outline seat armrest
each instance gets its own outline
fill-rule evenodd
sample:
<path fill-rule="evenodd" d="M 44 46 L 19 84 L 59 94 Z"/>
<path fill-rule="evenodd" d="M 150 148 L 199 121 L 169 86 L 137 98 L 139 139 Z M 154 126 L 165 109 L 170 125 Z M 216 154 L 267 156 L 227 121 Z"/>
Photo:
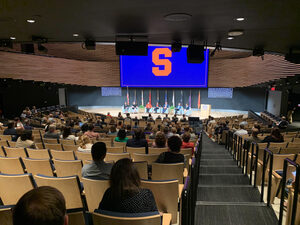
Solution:
<path fill-rule="evenodd" d="M 169 213 L 163 213 L 162 220 L 162 225 L 171 225 L 171 223 L 172 215 Z"/>

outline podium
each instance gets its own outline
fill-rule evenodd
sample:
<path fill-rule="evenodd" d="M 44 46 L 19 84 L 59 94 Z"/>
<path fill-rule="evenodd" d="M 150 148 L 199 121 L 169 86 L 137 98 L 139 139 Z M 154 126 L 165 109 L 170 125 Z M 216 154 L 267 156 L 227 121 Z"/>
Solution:
<path fill-rule="evenodd" d="M 211 105 L 207 104 L 201 104 L 200 109 L 200 117 L 201 119 L 205 119 L 208 118 L 211 113 Z"/>

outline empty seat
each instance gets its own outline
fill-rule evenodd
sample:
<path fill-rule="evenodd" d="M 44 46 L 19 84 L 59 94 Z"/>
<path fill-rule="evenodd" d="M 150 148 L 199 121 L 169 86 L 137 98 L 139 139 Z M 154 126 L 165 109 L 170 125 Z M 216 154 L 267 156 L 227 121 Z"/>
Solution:
<path fill-rule="evenodd" d="M 126 147 L 126 152 L 131 154 L 135 153 L 139 153 L 143 154 L 147 152 L 146 151 L 145 147 L 136 147 L 138 148 L 130 147 Z"/>
<path fill-rule="evenodd" d="M 12 205 L 16 204 L 20 197 L 24 195 L 25 193 L 29 191 L 35 187 L 32 176 L 31 174 L 10 175 L 4 174 L 0 174 L 0 193 L 1 199 L 4 205 Z"/>
<path fill-rule="evenodd" d="M 142 180 L 141 183 L 141 187 L 149 189 L 153 192 L 156 203 L 159 211 L 162 212 L 167 213 L 171 213 L 172 215 L 172 224 L 177 223 L 178 201 L 178 197 L 179 189 L 178 180 L 153 181 L 146 180 Z"/>
<path fill-rule="evenodd" d="M 141 179 L 143 179 L 147 180 L 148 178 L 148 165 L 146 161 L 142 162 L 141 161 L 139 162 L 134 162 L 134 165 L 138 172 Z"/>
<path fill-rule="evenodd" d="M 64 151 L 72 151 L 76 152 L 78 149 L 79 145 L 69 145 L 63 144 L 63 147 Z"/>
<path fill-rule="evenodd" d="M 130 158 L 130 154 L 128 153 L 107 153 L 105 159 L 104 159 L 106 162 L 111 161 L 115 162 L 121 159 L 126 158 Z"/>
<path fill-rule="evenodd" d="M 184 183 L 183 182 L 183 179 L 184 163 L 175 163 L 169 164 L 157 163 L 153 163 L 152 166 L 152 180 L 164 180 L 177 179 L 180 184 Z"/>
<path fill-rule="evenodd" d="M 159 154 L 145 154 L 133 153 L 132 155 L 131 153 L 131 158 L 132 158 L 134 162 L 145 161 L 150 165 L 155 162 L 158 158 Z"/>
<path fill-rule="evenodd" d="M 14 148 L 4 147 L 4 151 L 5 151 L 7 157 L 27 157 L 27 155 L 24 148 Z"/>
<path fill-rule="evenodd" d="M 10 147 L 15 148 L 16 146 L 16 142 L 11 141 L 7 141 L 7 142 L 9 146 Z"/>
<path fill-rule="evenodd" d="M 300 153 L 300 147 L 289 147 L 285 149 L 281 149 L 280 154 L 296 154 Z"/>
<path fill-rule="evenodd" d="M 54 177 L 39 175 L 35 175 L 34 178 L 36 182 L 37 186 L 50 186 L 56 188 L 64 195 L 66 202 L 66 208 L 69 209 L 79 208 L 83 208 L 83 201 L 81 195 L 81 190 L 79 178 L 77 176 L 67 177 Z"/>
<path fill-rule="evenodd" d="M 99 180 L 84 178 L 82 178 L 82 182 L 83 182 L 86 199 L 89 212 L 93 213 L 95 209 L 98 209 L 100 203 L 105 192 L 109 187 L 109 180 Z"/>
<path fill-rule="evenodd" d="M 74 154 L 76 154 L 77 158 L 83 161 L 86 160 L 92 160 L 92 158 L 91 153 L 84 152 L 80 152 L 78 151 Z"/>
<path fill-rule="evenodd" d="M 124 148 L 122 146 L 120 147 L 107 147 L 107 152 L 110 153 L 123 153 L 124 152 Z"/>
<path fill-rule="evenodd" d="M 64 145 L 75 145 L 75 141 L 73 140 L 60 139 L 60 143 Z"/>
<path fill-rule="evenodd" d="M 0 140 L 0 146 L 4 146 L 8 147 L 9 146 L 7 140 Z"/>
<path fill-rule="evenodd" d="M 24 170 L 21 161 L 19 157 L 10 158 L 6 157 L 0 157 L 0 172 L 6 174 L 23 174 L 24 172 Z"/>
<path fill-rule="evenodd" d="M 294 142 L 290 142 L 287 147 L 290 148 L 300 148 L 300 142 L 298 143 Z"/>
<path fill-rule="evenodd" d="M 28 173 L 32 173 L 33 175 L 38 174 L 42 174 L 48 176 L 53 176 L 53 169 L 50 160 L 44 159 L 37 159 L 23 158 L 23 161 L 26 169 Z"/>
<path fill-rule="evenodd" d="M 1 225 L 13 225 L 12 216 L 12 206 L 0 206 L 0 217 Z"/>
<path fill-rule="evenodd" d="M 81 160 L 59 160 L 53 159 L 53 161 L 57 176 L 59 177 L 72 176 L 77 175 L 81 180 L 82 162 Z"/>
<path fill-rule="evenodd" d="M 180 151 L 181 154 L 185 155 L 189 155 L 189 158 L 193 157 L 192 156 L 193 151 L 192 148 L 181 148 Z"/>
<path fill-rule="evenodd" d="M 0 140 L 12 141 L 12 136 L 10 135 L 0 135 Z"/>
<path fill-rule="evenodd" d="M 45 143 L 54 144 L 58 144 L 58 142 L 59 144 L 58 139 L 51 139 L 43 138 L 43 142 Z"/>
<path fill-rule="evenodd" d="M 167 152 L 168 150 L 168 148 L 149 148 L 149 154 L 160 154 L 164 152 Z"/>
<path fill-rule="evenodd" d="M 113 147 L 121 147 L 125 148 L 126 144 L 126 142 L 113 142 Z"/>
<path fill-rule="evenodd" d="M 139 216 L 139 213 L 129 214 L 131 213 L 119 213 L 106 211 L 98 210 L 93 214 L 93 224 L 96 225 L 108 224 L 119 225 L 160 225 L 161 223 L 161 218 L 158 212 L 154 212 L 142 213 Z"/>
<path fill-rule="evenodd" d="M 38 150 L 39 149 L 44 149 L 44 147 L 43 143 L 35 143 L 35 144 Z"/>
<path fill-rule="evenodd" d="M 44 143 L 45 148 L 48 149 L 57 150 L 62 151 L 63 149 L 62 150 L 62 145 L 60 144 L 52 144 Z"/>
<path fill-rule="evenodd" d="M 73 151 L 62 151 L 50 150 L 50 153 L 53 159 L 66 160 L 75 160 L 75 156 Z"/>
<path fill-rule="evenodd" d="M 34 159 L 50 159 L 49 153 L 48 150 L 44 149 L 43 150 L 35 149 L 31 149 L 27 148 L 26 150 L 27 150 L 28 157 Z"/>

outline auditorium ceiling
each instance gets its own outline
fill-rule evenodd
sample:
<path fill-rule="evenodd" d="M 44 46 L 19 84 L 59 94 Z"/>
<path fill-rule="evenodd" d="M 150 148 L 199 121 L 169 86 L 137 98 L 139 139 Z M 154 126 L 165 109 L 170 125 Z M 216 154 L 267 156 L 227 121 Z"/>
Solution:
<path fill-rule="evenodd" d="M 97 45 L 96 51 L 88 51 L 82 48 L 80 43 L 48 43 L 43 45 L 48 49 L 48 53 L 37 53 L 34 55 L 21 53 L 19 45 L 15 44 L 12 49 L 4 48 L 0 49 L 0 78 L 8 78 L 57 83 L 64 84 L 70 84 L 92 86 L 120 86 L 119 58 L 115 54 L 115 47 L 112 45 Z M 293 64 L 285 60 L 282 55 L 268 54 L 264 54 L 264 60 L 260 57 L 254 57 L 250 51 L 245 51 L 229 50 L 223 49 L 223 51 L 216 52 L 214 56 L 210 57 L 208 87 L 245 87 L 269 81 L 296 75 L 300 73 L 300 65 Z"/>
<path fill-rule="evenodd" d="M 185 44 L 190 44 L 192 40 L 199 44 L 207 40 L 208 46 L 214 46 L 216 42 L 220 42 L 223 47 L 246 49 L 252 49 L 257 46 L 263 47 L 265 51 L 283 53 L 287 53 L 290 47 L 299 46 L 300 34 L 300 7 L 299 0 L 245 0 L 241 1 L 233 0 L 190 0 L 186 1 L 178 0 L 153 0 L 149 1 L 133 0 L 128 1 L 120 0 L 109 1 L 89 0 L 1 0 L 0 5 L 0 39 L 15 37 L 14 42 L 32 42 L 32 35 L 46 37 L 49 42 L 82 42 L 88 38 L 100 42 L 115 42 L 117 36 L 145 36 L 150 43 L 171 43 L 173 39 L 180 40 Z M 227 40 L 230 30 L 242 30 L 244 34 L 231 40 Z M 165 17 L 175 13 L 181 13 L 176 17 Z M 244 21 L 237 21 L 236 18 L 244 18 Z"/>

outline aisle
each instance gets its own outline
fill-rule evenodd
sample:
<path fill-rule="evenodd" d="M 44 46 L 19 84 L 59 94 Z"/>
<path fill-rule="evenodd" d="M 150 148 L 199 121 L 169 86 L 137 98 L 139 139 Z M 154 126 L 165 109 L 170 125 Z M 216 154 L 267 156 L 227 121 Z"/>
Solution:
<path fill-rule="evenodd" d="M 260 194 L 257 188 L 250 185 L 250 181 L 248 177 L 242 173 L 241 169 L 237 166 L 236 162 L 224 147 L 213 142 L 205 135 L 203 135 L 203 148 L 201 156 L 199 180 L 197 197 L 195 221 L 195 225 L 275 225 L 279 223 L 272 208 L 266 206 L 266 204 L 260 202 Z"/>

